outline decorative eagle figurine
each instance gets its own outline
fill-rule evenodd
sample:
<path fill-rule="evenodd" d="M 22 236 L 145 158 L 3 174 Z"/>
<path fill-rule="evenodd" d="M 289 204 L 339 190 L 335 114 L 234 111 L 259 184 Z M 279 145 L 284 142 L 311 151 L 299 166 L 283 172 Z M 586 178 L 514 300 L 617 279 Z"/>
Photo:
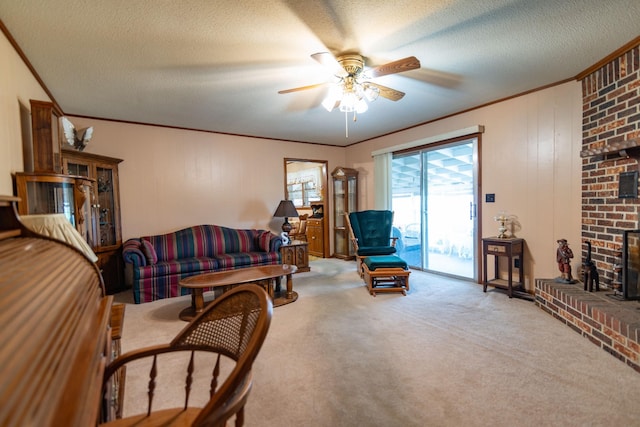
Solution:
<path fill-rule="evenodd" d="M 85 129 L 76 130 L 75 126 L 65 117 L 62 117 L 62 125 L 63 129 L 64 137 L 68 144 L 74 147 L 79 151 L 83 151 L 91 139 L 93 132 L 93 127 L 83 128 Z"/>

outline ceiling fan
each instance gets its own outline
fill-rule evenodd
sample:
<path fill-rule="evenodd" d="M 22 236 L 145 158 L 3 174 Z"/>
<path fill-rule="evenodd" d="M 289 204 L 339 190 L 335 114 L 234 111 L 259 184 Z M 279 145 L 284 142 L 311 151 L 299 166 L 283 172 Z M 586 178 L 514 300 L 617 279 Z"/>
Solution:
<path fill-rule="evenodd" d="M 344 113 L 354 112 L 354 122 L 356 113 L 362 113 L 368 109 L 366 101 L 370 102 L 381 96 L 393 101 L 399 101 L 406 93 L 369 81 L 369 79 L 407 71 L 420 68 L 420 61 L 413 56 L 408 57 L 381 65 L 366 71 L 364 69 L 365 62 L 363 57 L 356 53 L 345 53 L 335 57 L 330 52 L 321 52 L 310 55 L 313 59 L 329 69 L 338 80 L 332 83 L 327 82 L 278 91 L 282 94 L 312 89 L 329 85 L 329 92 L 322 104 L 329 112 L 338 107 Z"/>

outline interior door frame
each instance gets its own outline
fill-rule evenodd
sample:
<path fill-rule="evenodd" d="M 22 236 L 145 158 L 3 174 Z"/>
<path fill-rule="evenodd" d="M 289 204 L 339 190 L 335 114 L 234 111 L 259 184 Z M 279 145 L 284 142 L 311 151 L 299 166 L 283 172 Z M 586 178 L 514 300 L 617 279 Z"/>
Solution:
<path fill-rule="evenodd" d="M 285 199 L 289 199 L 287 184 L 291 165 L 296 165 L 300 167 L 308 166 L 315 168 L 321 167 L 321 181 L 320 185 L 321 189 L 323 212 L 322 222 L 323 226 L 323 257 L 326 258 L 330 257 L 331 252 L 330 229 L 330 217 L 329 213 L 331 207 L 329 202 L 328 185 L 328 160 L 322 160 L 299 158 L 283 158 L 284 168 L 284 189 Z M 299 206 L 295 208 L 305 209 L 309 210 L 310 206 Z"/>

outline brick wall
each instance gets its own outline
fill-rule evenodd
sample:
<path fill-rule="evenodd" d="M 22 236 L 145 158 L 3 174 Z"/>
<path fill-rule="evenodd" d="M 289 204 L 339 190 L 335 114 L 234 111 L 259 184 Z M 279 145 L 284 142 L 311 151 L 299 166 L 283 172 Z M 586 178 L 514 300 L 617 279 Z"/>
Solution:
<path fill-rule="evenodd" d="M 622 234 L 623 230 L 640 228 L 638 210 L 640 199 L 618 199 L 618 183 L 619 173 L 639 170 L 640 159 L 619 157 L 603 154 L 608 148 L 636 142 L 640 144 L 640 46 L 635 46 L 582 79 L 583 106 L 582 143 L 582 242 L 589 240 L 592 244 L 592 259 L 600 273 L 601 283 L 610 288 L 613 281 L 619 281 L 619 275 L 614 273 L 614 265 L 620 262 L 620 256 L 622 248 Z M 586 258 L 586 248 L 582 247 L 582 259 Z"/>

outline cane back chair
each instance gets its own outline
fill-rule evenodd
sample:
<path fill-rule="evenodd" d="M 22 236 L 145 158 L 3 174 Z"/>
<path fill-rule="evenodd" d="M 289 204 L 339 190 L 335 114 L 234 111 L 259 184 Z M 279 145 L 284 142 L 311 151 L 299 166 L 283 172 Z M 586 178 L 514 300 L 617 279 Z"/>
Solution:
<path fill-rule="evenodd" d="M 214 300 L 177 335 L 169 344 L 152 346 L 123 354 L 106 367 L 103 383 L 106 396 L 113 392 L 111 379 L 119 369 L 128 366 L 127 373 L 132 372 L 130 363 L 135 361 L 135 367 L 140 373 L 140 360 L 144 359 L 149 367 L 147 393 L 145 413 L 113 420 L 100 425 L 112 427 L 129 426 L 225 426 L 227 420 L 235 416 L 235 426 L 242 426 L 244 422 L 244 407 L 252 385 L 251 366 L 266 337 L 272 316 L 272 301 L 262 287 L 252 284 L 237 286 Z M 173 389 L 171 395 L 184 394 L 184 406 L 172 409 L 153 410 L 154 396 L 158 393 L 162 375 L 157 374 L 169 371 L 173 373 L 183 368 L 184 380 L 179 384 L 172 383 Z M 192 390 L 192 384 L 201 379 L 200 373 L 210 373 L 211 378 L 205 381 L 209 388 L 204 407 L 194 407 L 189 404 L 191 394 L 196 395 L 196 390 Z M 179 366 L 171 358 L 176 353 L 183 353 L 185 367 Z M 208 368 L 200 368 L 201 363 Z"/>

